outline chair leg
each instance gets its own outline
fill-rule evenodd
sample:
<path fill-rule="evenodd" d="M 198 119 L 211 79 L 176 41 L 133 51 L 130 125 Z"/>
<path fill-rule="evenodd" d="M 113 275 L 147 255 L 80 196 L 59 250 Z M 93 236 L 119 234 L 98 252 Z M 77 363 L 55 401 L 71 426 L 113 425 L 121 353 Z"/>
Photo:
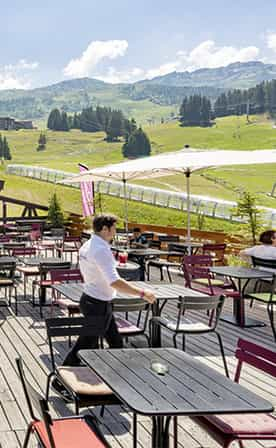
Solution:
<path fill-rule="evenodd" d="M 274 319 L 273 308 L 273 304 L 268 304 L 267 309 L 270 322 L 274 338 L 275 342 L 276 340 L 276 330 L 274 324 Z"/>
<path fill-rule="evenodd" d="M 173 338 L 174 347 L 177 349 L 177 339 L 176 341 L 177 334 L 175 334 L 174 333 Z"/>
<path fill-rule="evenodd" d="M 172 280 L 171 275 L 169 269 L 169 267 L 167 267 L 167 274 L 169 279 L 169 283 L 170 281 L 172 284 Z"/>
<path fill-rule="evenodd" d="M 186 351 L 186 340 L 184 332 L 182 335 L 182 350 L 185 351 Z"/>
<path fill-rule="evenodd" d="M 161 266 L 160 268 L 160 280 L 163 281 L 164 279 L 163 270 Z"/>
<path fill-rule="evenodd" d="M 229 377 L 229 373 L 227 364 L 224 349 L 222 339 L 220 335 L 216 330 L 215 333 L 217 337 L 219 344 L 222 358 L 226 375 L 228 377 Z"/>
<path fill-rule="evenodd" d="M 45 399 L 48 403 L 49 399 L 49 395 L 50 387 L 51 379 L 56 375 L 53 372 L 49 374 L 47 379 L 46 388 Z"/>
<path fill-rule="evenodd" d="M 29 441 L 32 430 L 32 428 L 33 424 L 32 423 L 30 424 L 29 425 L 27 429 L 26 435 L 23 443 L 23 448 L 27 448 Z"/>
<path fill-rule="evenodd" d="M 15 314 L 17 317 L 18 313 L 18 302 L 17 289 L 18 288 L 14 287 L 14 291 L 15 303 Z"/>
<path fill-rule="evenodd" d="M 75 414 L 78 415 L 79 415 L 79 403 L 77 398 L 75 398 Z"/>
<path fill-rule="evenodd" d="M 103 418 L 105 409 L 105 407 L 103 404 L 101 407 L 100 413 L 100 417 Z"/>

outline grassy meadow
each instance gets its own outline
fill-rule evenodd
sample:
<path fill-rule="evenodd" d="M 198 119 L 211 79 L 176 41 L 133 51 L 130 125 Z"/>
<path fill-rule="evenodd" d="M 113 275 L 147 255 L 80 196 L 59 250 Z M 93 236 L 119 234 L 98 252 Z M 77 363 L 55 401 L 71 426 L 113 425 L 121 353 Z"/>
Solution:
<path fill-rule="evenodd" d="M 13 158 L 10 163 L 15 163 L 49 167 L 70 172 L 78 172 L 77 163 L 81 162 L 93 167 L 123 161 L 121 150 L 122 142 L 114 143 L 107 143 L 104 139 L 104 133 L 83 133 L 77 130 L 73 130 L 69 132 L 60 132 L 46 131 L 47 140 L 46 151 L 36 152 L 38 138 L 41 130 L 31 130 L 9 131 L 0 133 L 7 136 Z M 251 116 L 248 124 L 245 117 L 228 117 L 216 120 L 216 125 L 211 128 L 181 128 L 177 122 L 173 122 L 143 127 L 148 134 L 152 145 L 152 154 L 179 150 L 187 144 L 194 148 L 211 149 L 238 149 L 242 150 L 265 149 L 271 149 L 276 147 L 276 131 L 273 127 L 273 122 L 265 116 Z M 226 167 L 222 169 L 205 170 L 191 176 L 191 193 L 233 200 L 237 200 L 237 193 L 232 189 L 241 186 L 257 194 L 259 204 L 276 208 L 276 200 L 268 196 L 276 179 L 276 171 L 274 165 L 265 164 L 257 166 Z M 80 196 L 77 190 L 67 187 L 57 186 L 32 180 L 6 175 L 2 166 L 0 176 L 6 180 L 4 194 L 40 203 L 47 204 L 52 191 L 56 189 L 62 201 L 64 209 L 70 211 L 80 212 Z M 181 226 L 185 225 L 185 218 L 183 213 L 149 206 L 142 204 L 130 203 L 130 220 Z M 137 182 L 147 185 L 178 191 L 185 191 L 185 182 L 182 176 L 178 175 L 164 178 Z M 103 210 L 109 210 L 123 217 L 122 201 L 107 197 L 103 197 L 102 202 Z M 237 226 L 218 220 L 206 219 L 204 221 L 204 228 L 232 231 Z M 193 227 L 198 227 L 197 218 L 193 217 Z M 226 181 L 226 185 L 221 184 L 221 180 Z"/>

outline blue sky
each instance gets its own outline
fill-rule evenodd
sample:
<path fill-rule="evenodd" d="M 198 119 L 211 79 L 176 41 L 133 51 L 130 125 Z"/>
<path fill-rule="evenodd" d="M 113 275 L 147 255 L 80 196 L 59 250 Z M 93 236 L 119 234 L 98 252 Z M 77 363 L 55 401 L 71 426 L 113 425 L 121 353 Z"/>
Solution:
<path fill-rule="evenodd" d="M 130 82 L 163 74 L 173 71 L 193 70 L 204 67 L 217 67 L 237 61 L 259 60 L 276 63 L 276 0 L 266 0 L 262 2 L 254 0 L 233 0 L 227 3 L 220 0 L 194 0 L 193 2 L 184 0 L 142 0 L 135 2 L 128 0 L 73 0 L 47 0 L 44 5 L 36 0 L 16 0 L 1 4 L 1 22 L 0 33 L 1 43 L 0 76 L 0 89 L 11 88 L 31 88 L 73 78 L 86 76 L 99 78 L 111 82 Z"/>

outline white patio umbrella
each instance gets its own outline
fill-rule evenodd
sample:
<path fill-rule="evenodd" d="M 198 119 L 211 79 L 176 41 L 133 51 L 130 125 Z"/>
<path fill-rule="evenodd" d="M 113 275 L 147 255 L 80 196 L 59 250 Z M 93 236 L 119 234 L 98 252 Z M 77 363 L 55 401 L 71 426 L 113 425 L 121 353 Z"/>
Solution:
<path fill-rule="evenodd" d="M 239 165 L 276 163 L 276 150 L 259 150 L 249 151 L 221 150 L 198 150 L 189 148 L 189 152 L 185 149 L 180 151 L 167 153 L 159 155 L 146 157 L 93 169 L 79 175 L 60 181 L 63 183 L 77 183 L 81 181 L 104 179 L 112 179 L 122 181 L 124 186 L 126 229 L 127 231 L 127 207 L 126 182 L 135 179 L 141 179 L 165 176 L 179 173 L 184 174 L 186 178 L 187 200 L 187 240 L 189 243 L 191 238 L 190 211 L 190 177 L 193 172 L 203 169 L 231 165 Z"/>

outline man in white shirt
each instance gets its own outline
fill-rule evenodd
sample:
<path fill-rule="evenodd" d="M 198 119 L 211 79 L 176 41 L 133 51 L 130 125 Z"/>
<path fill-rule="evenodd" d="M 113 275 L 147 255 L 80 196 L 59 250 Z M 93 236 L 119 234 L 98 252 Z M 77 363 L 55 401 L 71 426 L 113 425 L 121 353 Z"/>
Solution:
<path fill-rule="evenodd" d="M 85 317 L 94 316 L 98 316 L 98 323 L 103 325 L 105 336 L 110 348 L 122 348 L 123 344 L 112 311 L 112 306 L 111 301 L 116 295 L 116 290 L 129 295 L 139 296 L 150 303 L 155 302 L 155 295 L 149 290 L 145 290 L 135 287 L 120 277 L 116 269 L 116 263 L 110 248 L 110 243 L 113 239 L 116 233 L 116 226 L 117 218 L 111 215 L 99 215 L 94 218 L 93 223 L 94 234 L 81 248 L 79 252 L 80 268 L 84 281 L 84 292 L 80 300 L 80 308 L 82 313 Z M 81 349 L 94 349 L 98 348 L 98 338 L 93 336 L 89 337 L 80 336 L 73 348 L 65 358 L 63 365 L 79 365 L 80 362 L 77 356 L 77 352 Z"/>
<path fill-rule="evenodd" d="M 269 230 L 262 232 L 259 239 L 261 244 L 240 251 L 240 256 L 243 258 L 247 258 L 252 256 L 264 259 L 275 259 L 276 261 L 276 232 L 273 230 Z"/>

